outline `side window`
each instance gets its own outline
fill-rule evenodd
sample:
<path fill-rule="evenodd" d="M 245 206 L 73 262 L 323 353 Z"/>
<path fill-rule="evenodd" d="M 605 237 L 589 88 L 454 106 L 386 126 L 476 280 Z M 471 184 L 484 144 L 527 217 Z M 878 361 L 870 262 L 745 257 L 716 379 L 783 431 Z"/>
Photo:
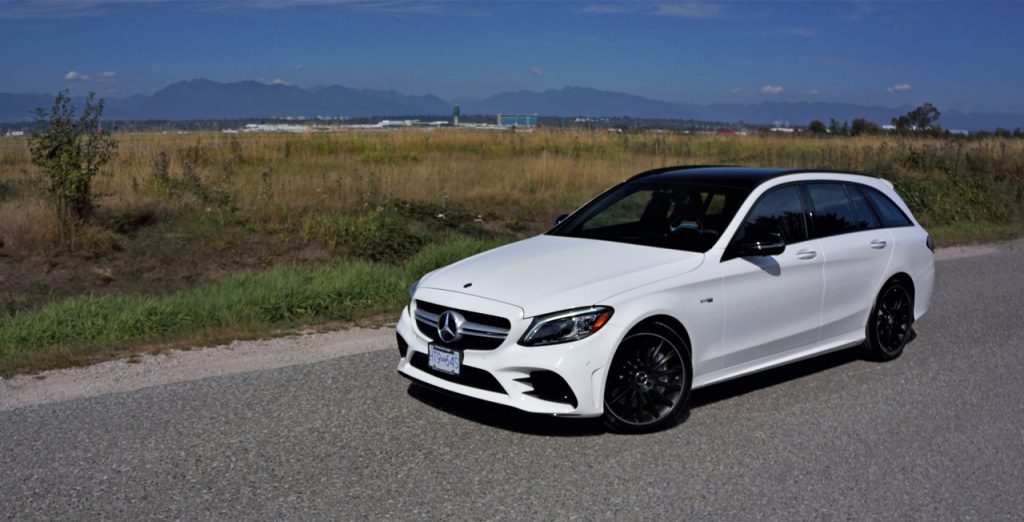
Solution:
<path fill-rule="evenodd" d="M 909 226 L 913 225 L 899 207 L 886 196 L 877 190 L 866 187 L 863 191 L 876 209 L 881 219 L 883 226 L 888 227 L 893 227 Z"/>
<path fill-rule="evenodd" d="M 858 230 L 857 221 L 849 198 L 843 185 L 839 183 L 809 183 L 805 185 L 814 209 L 814 229 L 816 237 L 826 237 L 841 234 Z"/>
<path fill-rule="evenodd" d="M 858 224 L 858 228 L 862 230 L 880 228 L 881 224 L 872 207 L 858 186 L 848 184 L 846 187 L 857 216 Z"/>
<path fill-rule="evenodd" d="M 767 192 L 755 205 L 748 215 L 743 225 L 744 234 L 751 229 L 762 229 L 769 232 L 781 232 L 784 241 L 788 244 L 799 242 L 807 239 L 807 229 L 799 189 L 795 184 L 778 188 Z"/>

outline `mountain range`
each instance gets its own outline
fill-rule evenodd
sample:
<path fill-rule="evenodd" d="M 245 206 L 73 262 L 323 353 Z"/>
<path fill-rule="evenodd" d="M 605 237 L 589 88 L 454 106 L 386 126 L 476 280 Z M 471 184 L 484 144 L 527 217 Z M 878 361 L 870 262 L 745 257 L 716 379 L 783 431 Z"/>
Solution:
<path fill-rule="evenodd" d="M 407 116 L 413 115 L 446 117 L 451 114 L 453 104 L 434 95 L 412 96 L 389 90 L 354 89 L 338 85 L 305 89 L 295 86 L 248 81 L 224 83 L 201 79 L 173 83 L 153 94 L 108 99 L 105 117 L 112 120 L 212 120 L 216 119 L 335 116 L 368 117 Z M 882 125 L 912 109 L 909 105 L 894 108 L 829 102 L 763 102 L 755 104 L 695 104 L 660 101 L 632 94 L 569 86 L 553 90 L 503 92 L 483 99 L 459 101 L 463 114 L 532 114 L 561 117 L 616 117 L 655 118 L 760 124 L 787 122 L 793 125 L 804 125 L 815 119 L 827 122 L 830 117 L 842 122 L 862 117 Z M 1011 129 L 1024 126 L 1024 114 L 968 113 L 945 109 L 939 122 L 945 128 L 971 130 L 990 130 L 1000 127 Z M 54 96 L 46 94 L 0 94 L 0 122 L 28 121 L 36 107 L 49 107 Z"/>

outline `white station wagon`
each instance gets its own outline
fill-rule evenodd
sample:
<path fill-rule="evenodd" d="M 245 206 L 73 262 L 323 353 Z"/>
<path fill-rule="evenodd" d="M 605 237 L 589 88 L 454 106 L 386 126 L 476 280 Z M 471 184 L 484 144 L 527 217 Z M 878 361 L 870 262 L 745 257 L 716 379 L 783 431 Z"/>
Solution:
<path fill-rule="evenodd" d="M 628 432 L 652 431 L 671 425 L 685 409 L 691 390 L 839 349 L 860 346 L 875 360 L 896 359 L 913 335 L 912 324 L 927 311 L 934 280 L 933 242 L 887 180 L 856 173 L 736 167 L 673 167 L 644 172 L 612 188 L 568 216 L 561 217 L 550 232 L 473 256 L 423 276 L 410 290 L 410 302 L 398 321 L 399 373 L 417 382 L 458 394 L 541 414 L 603 418 L 612 430 Z"/>

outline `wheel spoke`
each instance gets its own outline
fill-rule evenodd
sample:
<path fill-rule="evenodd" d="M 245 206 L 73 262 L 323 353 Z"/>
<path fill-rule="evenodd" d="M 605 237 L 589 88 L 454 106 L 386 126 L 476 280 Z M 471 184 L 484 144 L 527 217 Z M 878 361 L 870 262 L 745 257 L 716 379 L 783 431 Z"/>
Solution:
<path fill-rule="evenodd" d="M 674 352 L 668 351 L 667 353 L 664 351 L 658 351 L 658 358 L 653 361 L 651 368 L 651 370 L 656 370 L 661 368 L 671 359 Z"/>
<path fill-rule="evenodd" d="M 624 398 L 625 398 L 628 393 L 631 389 L 629 385 L 624 385 L 616 389 L 617 394 L 614 394 L 612 398 L 608 402 L 613 404 L 617 403 Z"/>
<path fill-rule="evenodd" d="M 675 391 L 681 390 L 682 386 L 678 384 L 669 382 L 665 382 L 657 381 L 655 384 L 655 388 L 660 387 L 668 390 Z"/>

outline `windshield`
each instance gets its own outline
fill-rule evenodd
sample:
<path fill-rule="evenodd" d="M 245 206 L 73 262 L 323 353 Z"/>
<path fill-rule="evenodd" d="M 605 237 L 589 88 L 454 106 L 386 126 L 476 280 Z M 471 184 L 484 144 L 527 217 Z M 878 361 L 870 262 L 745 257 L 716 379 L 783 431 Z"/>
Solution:
<path fill-rule="evenodd" d="M 649 182 L 637 181 L 624 183 L 607 192 L 578 211 L 550 231 L 549 235 L 595 239 L 698 252 L 705 252 L 713 246 L 749 193 L 746 189 L 680 182 Z"/>

